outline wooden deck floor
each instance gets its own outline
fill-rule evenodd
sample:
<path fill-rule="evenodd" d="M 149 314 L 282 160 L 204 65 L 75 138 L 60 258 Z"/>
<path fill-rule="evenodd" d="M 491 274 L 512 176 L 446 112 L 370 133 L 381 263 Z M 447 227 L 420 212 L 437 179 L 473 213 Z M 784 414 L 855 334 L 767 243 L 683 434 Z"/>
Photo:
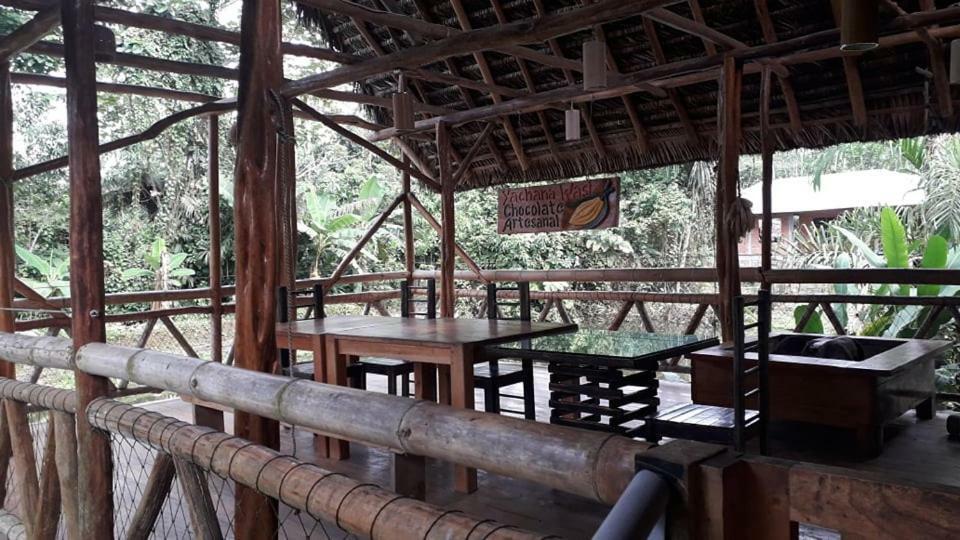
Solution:
<path fill-rule="evenodd" d="M 934 482 L 960 487 L 960 444 L 947 441 L 944 412 L 931 421 L 918 421 L 912 412 L 898 419 L 890 428 L 883 454 L 876 459 L 858 460 L 845 453 L 845 433 L 824 432 L 791 426 L 778 426 L 775 430 L 776 438 L 772 445 L 773 456 L 862 470 L 879 472 L 913 481 Z M 480 472 L 479 491 L 470 495 L 457 494 L 450 488 L 452 467 L 445 463 L 430 461 L 428 468 L 428 502 L 541 532 L 571 538 L 589 538 L 609 510 L 603 505 L 527 482 Z M 353 445 L 351 459 L 343 462 L 315 460 L 311 446 L 312 435 L 304 431 L 284 429 L 282 438 L 283 450 L 360 480 L 389 486 L 392 460 L 389 452 Z M 661 381 L 661 398 L 664 406 L 689 401 L 689 386 L 681 382 Z M 148 404 L 149 408 L 167 415 L 190 420 L 191 406 L 179 400 L 167 400 Z M 547 421 L 549 414 L 547 406 L 547 372 L 539 367 L 536 371 L 537 389 L 538 421 Z M 368 383 L 370 390 L 382 392 L 384 378 L 373 376 Z M 226 425 L 232 428 L 232 419 L 228 414 Z M 825 447 L 826 440 L 832 447 Z"/>

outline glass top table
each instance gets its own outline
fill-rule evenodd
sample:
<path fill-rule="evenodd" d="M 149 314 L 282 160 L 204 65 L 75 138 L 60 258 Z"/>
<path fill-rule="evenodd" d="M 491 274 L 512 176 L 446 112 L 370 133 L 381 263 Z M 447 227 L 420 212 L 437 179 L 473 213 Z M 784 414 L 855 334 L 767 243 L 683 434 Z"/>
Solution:
<path fill-rule="evenodd" d="M 690 335 L 661 334 L 629 331 L 614 331 L 594 329 L 579 329 L 578 331 L 535 338 L 530 340 L 489 346 L 485 350 L 486 355 L 499 358 L 521 356 L 525 358 L 554 362 L 569 362 L 583 365 L 590 364 L 608 367 L 642 369 L 655 369 L 657 362 L 719 344 L 719 339 Z"/>

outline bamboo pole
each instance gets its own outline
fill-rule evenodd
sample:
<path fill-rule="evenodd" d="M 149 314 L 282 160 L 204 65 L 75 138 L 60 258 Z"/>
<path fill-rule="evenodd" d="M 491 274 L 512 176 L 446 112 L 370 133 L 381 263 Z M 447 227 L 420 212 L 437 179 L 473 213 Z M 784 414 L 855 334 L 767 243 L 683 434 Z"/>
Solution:
<path fill-rule="evenodd" d="M 321 434 L 406 453 L 450 461 L 504 475 L 524 479 L 603 502 L 613 503 L 632 476 L 634 455 L 648 448 L 647 444 L 611 435 L 544 424 L 534 424 L 523 420 L 338 386 L 262 373 L 165 353 L 95 343 L 77 354 L 77 368 L 103 376 L 121 378 L 179 393 L 186 399 L 209 402 L 307 428 Z M 502 460 L 502 448 L 509 448 L 516 459 Z M 0 334 L 0 344 L 15 338 L 7 334 Z"/>
<path fill-rule="evenodd" d="M 104 312 L 103 226 L 97 109 L 93 0 L 73 0 L 62 2 L 61 20 L 63 29 L 67 86 L 67 127 L 69 156 L 70 214 L 70 260 L 72 323 L 73 340 L 76 345 L 105 341 Z M 80 492 L 81 538 L 113 539 L 113 521 L 114 515 L 112 491 L 113 464 L 110 440 L 94 430 L 84 418 L 78 420 L 78 483 L 85 487 Z M 75 375 L 79 407 L 84 408 L 93 400 L 109 394 L 111 385 L 107 379 L 77 371 Z"/>
<path fill-rule="evenodd" d="M 279 270 L 279 242 L 276 219 L 271 210 L 277 207 L 278 178 L 277 167 L 278 147 L 270 111 L 275 105 L 268 96 L 282 85 L 283 72 L 280 36 L 281 17 L 279 3 L 242 0 L 240 66 L 241 79 L 238 89 L 238 138 L 234 185 L 237 298 L 235 344 L 235 366 L 253 371 L 268 372 L 275 368 L 277 356 L 275 327 L 276 315 L 276 294 Z M 235 511 L 237 536 L 242 540 L 274 538 L 276 527 L 276 502 L 246 487 L 238 486 Z M 279 448 L 279 426 L 277 421 L 237 410 L 234 416 L 234 431 L 236 435 L 271 448 Z"/>
<path fill-rule="evenodd" d="M 344 475 L 334 473 L 240 438 L 199 426 L 195 426 L 111 400 L 102 400 L 88 411 L 89 420 L 104 429 L 120 433 L 169 452 L 174 459 L 208 467 L 211 472 L 234 481 L 240 486 L 258 491 L 314 518 L 337 524 L 349 534 L 376 539 L 407 540 L 430 538 L 487 538 L 493 540 L 538 540 L 544 536 L 500 524 L 492 520 L 480 520 L 458 511 L 451 511 L 393 493 L 373 485 L 361 483 Z M 158 424 L 176 429 L 154 429 Z"/>

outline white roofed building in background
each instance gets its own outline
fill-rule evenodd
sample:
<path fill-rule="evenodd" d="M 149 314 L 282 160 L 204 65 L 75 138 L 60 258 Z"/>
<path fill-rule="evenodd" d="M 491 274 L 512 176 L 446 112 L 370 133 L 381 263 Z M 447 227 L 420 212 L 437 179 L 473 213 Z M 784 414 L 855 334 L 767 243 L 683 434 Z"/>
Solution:
<path fill-rule="evenodd" d="M 774 242 L 784 239 L 792 239 L 794 234 L 804 226 L 831 220 L 845 211 L 857 208 L 914 206 L 923 203 L 926 194 L 918 187 L 920 179 L 918 175 L 886 170 L 861 170 L 821 175 L 819 190 L 814 188 L 812 176 L 775 178 L 772 185 L 772 229 Z M 760 232 L 758 228 L 740 242 L 739 251 L 742 266 L 758 266 L 761 251 Z M 761 185 L 757 184 L 742 191 L 742 197 L 752 202 L 754 215 L 760 216 L 763 210 Z"/>

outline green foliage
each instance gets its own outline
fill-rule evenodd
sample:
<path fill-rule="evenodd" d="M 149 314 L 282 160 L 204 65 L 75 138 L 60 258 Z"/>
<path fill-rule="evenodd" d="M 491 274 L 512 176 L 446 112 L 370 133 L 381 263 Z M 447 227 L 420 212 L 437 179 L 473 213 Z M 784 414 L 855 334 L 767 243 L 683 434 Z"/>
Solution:
<path fill-rule="evenodd" d="M 824 325 L 820 313 L 816 311 L 813 314 L 801 330 L 802 333 L 824 334 Z M 807 309 L 807 306 L 797 306 L 793 312 L 795 324 L 795 326 L 799 326 Z"/>
<path fill-rule="evenodd" d="M 51 254 L 46 259 L 17 244 L 16 249 L 17 257 L 27 266 L 30 277 L 22 278 L 29 286 L 47 297 L 56 296 L 70 296 L 69 270 L 69 259 L 65 257 L 56 257 Z"/>
<path fill-rule="evenodd" d="M 194 270 L 184 266 L 188 257 L 187 253 L 170 253 L 163 238 L 158 236 L 151 244 L 149 250 L 144 257 L 147 268 L 139 267 L 127 268 L 121 272 L 121 279 L 127 281 L 139 278 L 151 278 L 155 286 L 162 290 L 168 290 L 171 286 L 176 287 L 182 286 L 197 273 Z"/>

